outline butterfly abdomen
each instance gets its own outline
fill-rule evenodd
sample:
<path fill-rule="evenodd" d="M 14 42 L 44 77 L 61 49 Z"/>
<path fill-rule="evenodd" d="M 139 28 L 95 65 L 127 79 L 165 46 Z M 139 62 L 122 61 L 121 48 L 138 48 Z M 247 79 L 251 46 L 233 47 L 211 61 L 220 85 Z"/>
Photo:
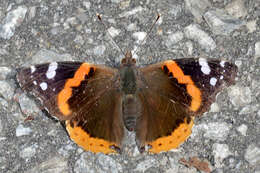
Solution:
<path fill-rule="evenodd" d="M 122 110 L 124 123 L 126 128 L 130 131 L 132 131 L 136 129 L 136 121 L 137 119 L 140 115 L 141 111 L 141 107 L 140 103 L 138 99 L 135 95 L 129 94 L 127 96 L 126 94 L 124 98 L 123 99 Z"/>

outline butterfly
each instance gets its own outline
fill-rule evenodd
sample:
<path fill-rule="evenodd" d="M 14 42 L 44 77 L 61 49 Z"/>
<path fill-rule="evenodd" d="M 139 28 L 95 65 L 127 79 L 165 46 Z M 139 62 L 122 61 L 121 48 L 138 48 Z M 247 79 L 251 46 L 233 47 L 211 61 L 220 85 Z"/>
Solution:
<path fill-rule="evenodd" d="M 64 124 L 70 138 L 81 147 L 86 150 L 96 153 L 101 152 L 106 154 L 113 153 L 120 153 L 122 150 L 122 142 L 125 138 L 126 130 L 135 132 L 136 136 L 136 143 L 140 152 L 147 151 L 150 153 L 157 153 L 170 150 L 176 148 L 186 140 L 189 136 L 194 123 L 194 118 L 209 110 L 211 104 L 215 101 L 216 95 L 224 87 L 234 84 L 237 71 L 236 65 L 222 60 L 214 59 L 196 58 L 172 59 L 149 65 L 145 67 L 136 67 L 136 61 L 132 56 L 131 52 L 127 51 L 118 68 L 112 68 L 107 66 L 92 64 L 85 62 L 55 62 L 36 65 L 26 68 L 19 69 L 17 75 L 17 79 L 22 89 L 31 93 L 41 100 L 43 105 L 49 113 L 60 120 Z"/>

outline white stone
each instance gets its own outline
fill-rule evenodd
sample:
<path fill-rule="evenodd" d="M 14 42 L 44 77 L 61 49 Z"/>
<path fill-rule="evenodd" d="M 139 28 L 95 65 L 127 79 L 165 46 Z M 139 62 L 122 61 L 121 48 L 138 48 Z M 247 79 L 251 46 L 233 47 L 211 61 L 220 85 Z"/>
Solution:
<path fill-rule="evenodd" d="M 257 28 L 257 25 L 256 20 L 251 20 L 253 21 L 248 21 L 246 25 L 249 32 L 250 33 L 254 32 Z"/>
<path fill-rule="evenodd" d="M 228 94 L 231 101 L 233 105 L 237 108 L 241 106 L 244 106 L 250 103 L 251 103 L 252 99 L 252 95 L 251 91 L 249 87 L 244 87 L 236 85 L 229 87 L 228 90 Z"/>
<path fill-rule="evenodd" d="M 44 92 L 47 88 L 48 87 L 46 82 L 42 82 L 40 85 L 41 88 Z"/>
<path fill-rule="evenodd" d="M 236 128 L 238 132 L 239 131 L 243 136 L 246 136 L 247 131 L 248 127 L 244 124 L 241 124 L 240 126 Z"/>
<path fill-rule="evenodd" d="M 238 68 L 241 68 L 242 62 L 241 60 L 237 60 L 236 59 L 235 64 Z"/>
<path fill-rule="evenodd" d="M 186 27 L 185 27 L 184 31 L 185 35 L 187 38 L 195 41 L 198 42 L 203 49 L 208 52 L 212 51 L 216 48 L 216 44 L 214 40 L 204 31 L 197 25 L 193 24 L 190 25 Z"/>
<path fill-rule="evenodd" d="M 155 167 L 160 166 L 157 164 L 159 164 L 158 160 L 154 159 L 156 158 L 151 157 L 147 157 L 146 159 L 138 163 L 134 171 L 139 172 L 144 172 L 151 167 Z"/>
<path fill-rule="evenodd" d="M 166 46 L 169 47 L 173 45 L 174 45 L 180 41 L 184 38 L 184 34 L 183 33 L 179 31 L 180 32 L 176 32 L 169 35 L 168 36 L 165 42 Z"/>
<path fill-rule="evenodd" d="M 232 126 L 224 122 L 215 122 L 213 123 L 205 123 L 197 125 L 194 126 L 192 130 L 194 132 L 191 134 L 191 138 L 195 138 L 198 135 L 202 133 L 204 134 L 202 135 L 206 138 L 219 141 L 224 141 L 227 137 Z"/>
<path fill-rule="evenodd" d="M 135 23 L 132 23 L 128 25 L 126 29 L 128 30 L 126 31 L 132 31 L 136 30 L 137 27 Z"/>
<path fill-rule="evenodd" d="M 80 153 L 81 153 L 79 158 L 76 160 L 73 170 L 76 173 L 93 173 L 97 172 L 96 168 L 95 167 L 95 163 L 96 165 L 94 155 L 90 152 L 83 152 L 83 154 L 81 150 L 79 147 Z"/>
<path fill-rule="evenodd" d="M 210 112 L 219 112 L 220 110 L 219 106 L 216 102 L 212 104 L 211 103 Z"/>
<path fill-rule="evenodd" d="M 255 58 L 259 58 L 260 56 L 260 41 L 258 42 L 256 42 L 255 45 Z"/>
<path fill-rule="evenodd" d="M 135 32 L 134 34 L 133 32 L 133 36 L 137 41 L 137 43 L 141 43 L 145 38 L 147 34 L 146 32 Z"/>
<path fill-rule="evenodd" d="M 254 145 L 256 144 L 251 144 L 251 146 L 250 144 L 246 150 L 245 156 L 244 156 L 247 161 L 248 161 L 250 165 L 260 165 L 260 148 L 256 146 Z"/>
<path fill-rule="evenodd" d="M 111 36 L 113 38 L 119 35 L 120 31 L 120 30 L 113 27 L 110 27 L 108 30 L 108 32 Z"/>
<path fill-rule="evenodd" d="M 1 68 L 0 66 L 0 80 L 4 80 L 8 78 L 8 77 L 12 72 L 12 68 L 10 67 L 6 67 L 2 66 Z"/>
<path fill-rule="evenodd" d="M 211 3 L 207 0 L 185 0 L 185 8 L 191 12 L 193 16 L 197 19 L 198 22 L 201 22 L 203 20 L 202 17 L 203 15 L 210 6 L 211 8 Z"/>
<path fill-rule="evenodd" d="M 139 7 L 134 8 L 130 11 L 124 12 L 120 14 L 119 15 L 120 18 L 124 17 L 128 17 L 137 13 L 138 12 L 140 12 L 144 10 L 141 6 L 137 6 Z"/>
<path fill-rule="evenodd" d="M 255 106 L 251 105 L 245 105 L 247 106 L 243 106 L 243 108 L 239 111 L 239 115 L 247 115 L 252 114 L 252 113 L 257 111 L 259 108 Z"/>
<path fill-rule="evenodd" d="M 33 7 L 29 7 L 29 11 L 28 18 L 31 20 L 35 17 L 37 8 L 35 7 L 37 6 L 31 6 Z"/>
<path fill-rule="evenodd" d="M 12 100 L 15 90 L 14 86 L 12 85 L 15 85 L 10 82 L 8 82 L 5 80 L 2 81 L 0 81 L 0 96 L 4 97 L 4 99 L 8 100 Z"/>
<path fill-rule="evenodd" d="M 215 86 L 217 82 L 217 79 L 214 77 L 213 76 L 210 80 L 210 84 L 213 86 Z"/>
<path fill-rule="evenodd" d="M 38 114 L 40 111 L 41 113 L 41 111 L 34 101 L 27 96 L 26 93 L 23 92 L 20 96 L 19 94 L 18 100 L 20 105 L 20 107 L 23 113 L 27 115 Z"/>
<path fill-rule="evenodd" d="M 0 120 L 0 136 L 4 135 L 3 134 L 3 124 L 1 118 Z M 2 102 L 2 100 L 0 98 L 0 102 Z"/>
<path fill-rule="evenodd" d="M 118 173 L 123 171 L 123 169 L 120 163 L 111 157 L 103 154 L 99 155 L 98 154 L 96 162 L 102 170 L 103 171 L 105 172 Z"/>
<path fill-rule="evenodd" d="M 227 144 L 223 144 L 215 143 L 212 148 L 213 148 L 214 159 L 215 161 L 215 165 L 217 168 L 222 167 L 222 163 L 224 159 L 228 157 L 229 155 L 233 155 L 232 154 L 229 150 L 229 148 Z"/>
<path fill-rule="evenodd" d="M 28 173 L 34 173 L 38 172 L 51 173 L 65 173 L 70 172 L 68 166 L 68 160 L 65 159 L 59 156 L 53 156 L 41 163 L 36 165 L 35 167 L 25 172 Z M 85 170 L 86 173 L 89 170 Z M 83 171 L 80 173 L 84 173 Z"/>
<path fill-rule="evenodd" d="M 18 8 L 9 12 L 8 12 L 7 16 L 3 19 L 0 25 L 0 37 L 4 39 L 10 39 L 14 34 L 16 27 L 20 26 L 22 23 L 26 15 L 28 8 L 25 6 L 19 6 Z"/>
<path fill-rule="evenodd" d="M 187 41 L 185 44 L 185 45 L 187 49 L 187 55 L 191 56 L 192 54 L 193 56 L 193 45 L 191 41 Z"/>
<path fill-rule="evenodd" d="M 90 9 L 91 5 L 91 3 L 86 1 L 85 2 L 84 0 L 83 5 L 86 9 Z"/>
<path fill-rule="evenodd" d="M 27 66 L 31 65 L 32 64 L 39 64 L 43 63 L 57 61 L 55 62 L 62 61 L 72 61 L 73 59 L 73 57 L 71 55 L 67 54 L 59 54 L 53 51 L 42 49 L 39 51 L 33 56 L 32 57 L 30 61 L 26 61 L 24 65 Z"/>
<path fill-rule="evenodd" d="M 106 49 L 106 46 L 104 45 L 99 45 L 95 47 L 93 51 L 93 54 L 97 56 L 102 56 L 104 53 Z"/>
<path fill-rule="evenodd" d="M 25 127 L 21 124 L 19 124 L 16 129 L 16 136 L 18 137 L 28 135 L 32 132 L 31 128 L 27 127 Z"/>
<path fill-rule="evenodd" d="M 26 159 L 28 159 L 32 157 L 36 154 L 36 149 L 39 147 L 37 145 L 34 145 L 27 147 L 21 150 L 19 154 L 21 158 Z"/>
<path fill-rule="evenodd" d="M 243 17 L 247 15 L 247 10 L 245 6 L 245 1 L 243 0 L 235 0 L 233 1 L 226 6 L 225 9 L 229 14 L 237 18 Z"/>
<path fill-rule="evenodd" d="M 225 12 L 224 10 L 220 9 L 210 9 L 204 14 L 204 18 L 207 23 L 211 29 L 214 34 L 219 35 L 228 35 L 235 30 L 240 28 L 241 26 L 245 25 L 245 22 L 230 15 Z"/>

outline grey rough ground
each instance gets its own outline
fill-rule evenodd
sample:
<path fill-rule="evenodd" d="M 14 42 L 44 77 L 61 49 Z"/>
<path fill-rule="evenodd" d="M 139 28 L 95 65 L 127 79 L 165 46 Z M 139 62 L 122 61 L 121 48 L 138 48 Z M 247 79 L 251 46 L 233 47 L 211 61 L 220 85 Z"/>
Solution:
<path fill-rule="evenodd" d="M 187 159 L 192 156 L 196 156 L 207 161 L 214 173 L 231 172 L 260 173 L 260 26 L 260 0 L 184 0 L 163 0 L 159 1 L 149 0 L 121 0 L 99 1 L 39 0 L 35 1 L 16 0 L 8 1 L 0 0 L 0 7 L 0 168 L 0 172 L 6 173 L 23 172 L 73 172 L 77 173 L 88 172 L 189 172 L 199 172 L 194 168 L 187 168 L 179 163 L 179 159 L 183 157 Z M 105 29 L 97 20 L 96 13 L 101 13 L 105 22 L 116 42 L 124 51 L 128 49 L 132 50 L 136 48 L 156 17 L 157 11 L 163 16 L 150 34 L 150 38 L 137 52 L 136 57 L 139 65 L 148 64 L 166 59 L 198 56 L 222 58 L 234 62 L 239 69 L 236 85 L 226 89 L 218 95 L 217 100 L 211 107 L 211 111 L 196 121 L 192 136 L 176 151 L 155 155 L 139 154 L 134 144 L 134 134 L 129 134 L 129 144 L 128 152 L 123 155 L 107 155 L 85 152 L 71 141 L 60 124 L 47 117 L 40 107 L 36 105 L 34 100 L 19 90 L 14 78 L 15 73 L 14 69 L 26 65 L 49 61 L 68 60 L 79 60 L 114 66 L 118 64 L 123 56 L 112 43 Z M 33 117 L 33 121 L 24 121 L 29 115 Z"/>

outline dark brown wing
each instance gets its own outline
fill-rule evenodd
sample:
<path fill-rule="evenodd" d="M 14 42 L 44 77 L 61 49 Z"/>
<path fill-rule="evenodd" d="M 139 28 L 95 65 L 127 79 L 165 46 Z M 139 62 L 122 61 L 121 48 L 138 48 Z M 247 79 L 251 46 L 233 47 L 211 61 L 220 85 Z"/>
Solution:
<path fill-rule="evenodd" d="M 65 120 L 66 128 L 70 136 L 75 142 L 86 150 L 94 152 L 100 152 L 107 153 L 116 152 L 120 146 L 124 133 L 121 111 L 121 95 L 118 89 L 119 89 L 117 74 L 117 70 L 102 66 L 90 65 L 92 64 L 77 62 L 60 62 L 56 63 L 44 64 L 33 66 L 30 68 L 21 69 L 18 73 L 17 78 L 22 88 L 33 93 L 35 95 L 42 100 L 43 105 L 48 109 L 50 113 L 61 120 Z"/>
<path fill-rule="evenodd" d="M 142 105 L 142 112 L 140 117 L 137 122 L 136 132 L 137 136 L 137 141 L 140 147 L 147 145 L 152 146 L 148 151 L 156 153 L 163 151 L 167 151 L 171 149 L 176 148 L 187 139 L 191 132 L 191 129 L 193 125 L 193 117 L 199 115 L 208 110 L 210 105 L 215 99 L 216 95 L 224 85 L 224 83 L 231 85 L 234 81 L 237 69 L 236 66 L 224 61 L 199 59 L 180 59 L 175 61 L 171 60 L 148 66 L 140 69 L 139 85 L 141 89 L 139 90 L 138 95 Z"/>

